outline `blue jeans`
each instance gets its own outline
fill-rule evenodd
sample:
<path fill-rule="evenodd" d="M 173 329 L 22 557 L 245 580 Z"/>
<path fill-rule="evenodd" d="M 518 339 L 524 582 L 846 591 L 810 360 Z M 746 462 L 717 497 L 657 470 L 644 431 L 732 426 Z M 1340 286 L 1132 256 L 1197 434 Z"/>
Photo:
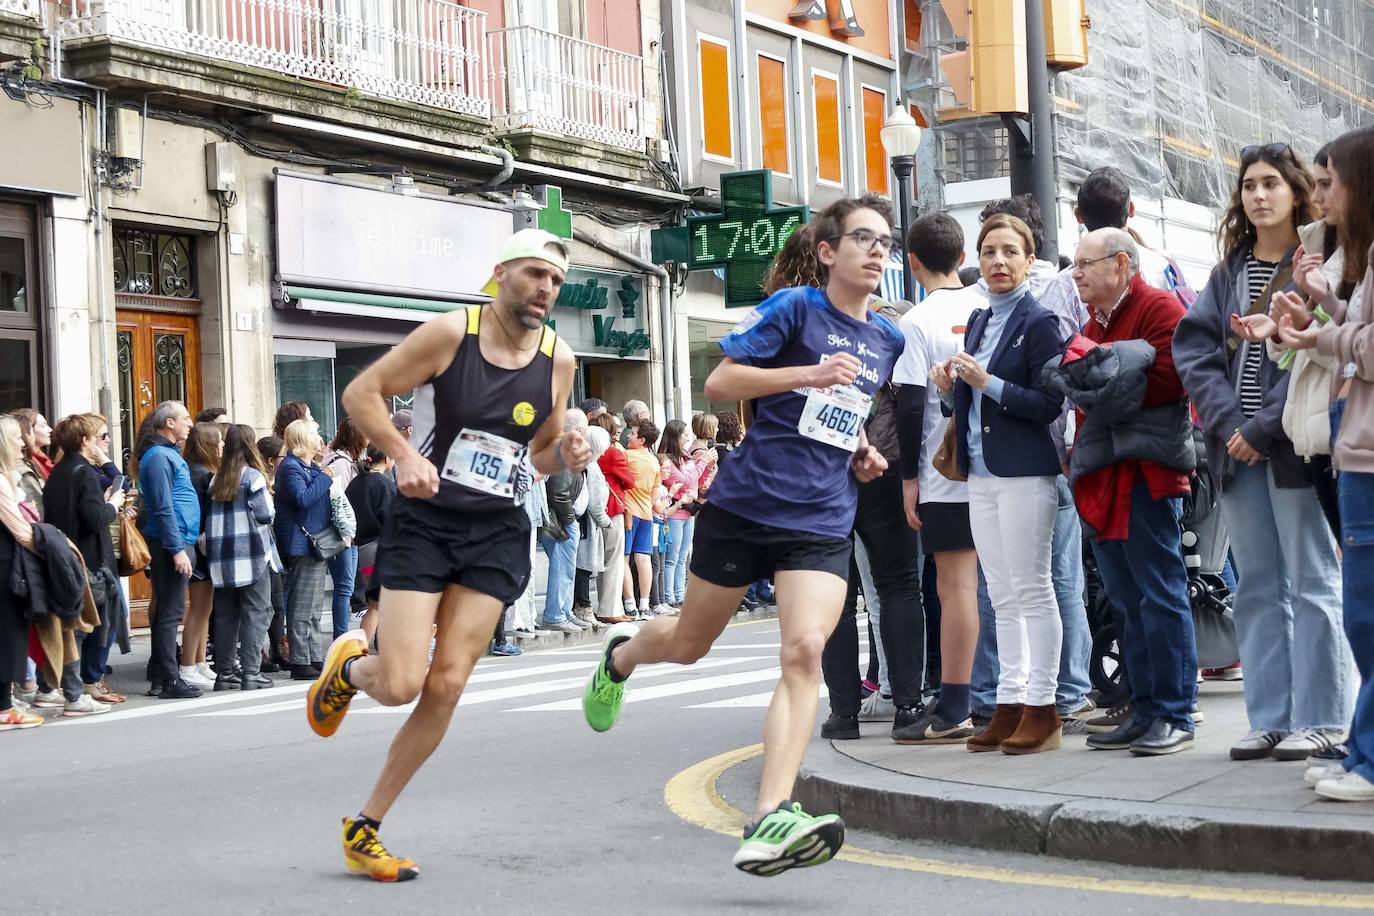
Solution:
<path fill-rule="evenodd" d="M 337 638 L 349 629 L 351 610 L 351 600 L 357 568 L 358 551 L 356 546 L 350 546 L 328 561 L 328 571 L 333 583 L 332 600 L 332 619 L 333 637 Z"/>
<path fill-rule="evenodd" d="M 1342 629 L 1341 565 L 1336 556 L 1336 544 L 1312 488 L 1277 489 L 1267 465 L 1240 465 L 1224 489 L 1221 505 L 1239 578 L 1234 614 L 1250 728 L 1286 732 L 1305 727 L 1344 728 L 1349 721 L 1352 704 L 1348 650 Z"/>
<path fill-rule="evenodd" d="M 1091 688 L 1089 669 L 1092 641 L 1084 597 L 1085 585 L 1082 551 L 1082 529 L 1071 489 L 1065 477 L 1060 476 L 1057 481 L 1059 498 L 1052 545 L 1052 576 L 1063 629 L 1063 638 L 1055 706 L 1061 712 L 1071 711 L 1083 704 Z"/>
<path fill-rule="evenodd" d="M 666 603 L 680 606 L 684 599 L 689 552 L 695 528 L 695 516 L 687 519 L 669 519 L 667 523 L 669 531 L 669 544 L 664 559 L 664 590 Z"/>
<path fill-rule="evenodd" d="M 561 542 L 542 535 L 538 539 L 549 560 L 549 566 L 545 605 L 542 616 L 542 622 L 550 624 L 560 623 L 572 617 L 573 590 L 576 570 L 576 554 L 581 532 L 575 521 L 565 529 L 569 536 Z"/>
<path fill-rule="evenodd" d="M 1362 682 L 1355 708 L 1347 744 L 1351 751 L 1344 764 L 1347 769 L 1374 783 L 1374 474 L 1345 471 L 1337 478 L 1342 527 L 1344 607 L 1344 626 Z"/>
<path fill-rule="evenodd" d="M 1055 705 L 1060 714 L 1069 712 L 1082 704 L 1091 688 L 1089 669 L 1092 641 L 1083 594 L 1085 587 L 1082 559 L 1082 530 L 1071 490 L 1065 477 L 1058 478 L 1058 503 L 1052 542 L 1052 577 L 1063 630 L 1063 637 Z M 979 716 L 990 716 L 995 708 L 999 669 L 996 639 L 996 619 L 980 566 L 978 595 L 979 631 L 971 677 L 971 708 Z"/>
<path fill-rule="evenodd" d="M 1181 499 L 1152 499 L 1147 484 L 1139 479 L 1132 490 L 1127 540 L 1098 540 L 1092 544 L 1105 590 L 1123 611 L 1124 631 L 1119 639 L 1130 687 L 1133 718 L 1145 725 L 1159 719 L 1186 730 L 1194 730 L 1190 713 L 1196 693 L 1196 644 L 1188 592 L 1188 573 L 1181 554 Z"/>

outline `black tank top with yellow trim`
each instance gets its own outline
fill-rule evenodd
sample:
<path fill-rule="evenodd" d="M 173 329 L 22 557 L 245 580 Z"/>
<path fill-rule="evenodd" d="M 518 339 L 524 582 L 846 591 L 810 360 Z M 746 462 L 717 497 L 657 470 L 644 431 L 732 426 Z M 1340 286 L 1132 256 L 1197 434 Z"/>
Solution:
<path fill-rule="evenodd" d="M 428 501 L 440 507 L 466 512 L 495 512 L 522 506 L 531 484 L 533 472 L 528 457 L 528 447 L 534 433 L 552 412 L 552 384 L 556 333 L 546 325 L 532 361 L 521 369 L 505 369 L 489 363 L 481 353 L 479 338 L 483 307 L 468 307 L 463 339 L 450 366 L 416 391 L 413 408 L 412 445 L 438 468 L 440 479 L 439 492 Z"/>

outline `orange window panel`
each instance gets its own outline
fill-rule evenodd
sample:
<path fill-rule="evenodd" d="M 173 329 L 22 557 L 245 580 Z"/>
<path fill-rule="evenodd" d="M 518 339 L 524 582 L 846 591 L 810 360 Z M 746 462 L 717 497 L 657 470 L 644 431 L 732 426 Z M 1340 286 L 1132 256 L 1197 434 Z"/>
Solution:
<path fill-rule="evenodd" d="M 886 93 L 865 87 L 862 91 L 863 124 L 866 189 L 871 192 L 882 194 L 888 193 L 889 187 L 888 174 L 889 170 L 887 157 L 881 142 L 880 132 L 886 120 Z"/>
<path fill-rule="evenodd" d="M 843 166 L 841 140 L 839 87 L 837 79 L 819 74 L 813 74 L 817 162 L 817 177 L 822 180 L 839 184 L 843 182 Z"/>
<path fill-rule="evenodd" d="M 759 55 L 758 60 L 759 109 L 762 164 L 766 168 L 783 175 L 790 174 L 786 95 L 787 91 L 784 62 Z"/>
<path fill-rule="evenodd" d="M 729 50 L 728 45 L 704 39 L 699 40 L 700 77 L 702 97 L 703 149 L 705 154 L 733 160 L 733 142 L 731 122 Z"/>

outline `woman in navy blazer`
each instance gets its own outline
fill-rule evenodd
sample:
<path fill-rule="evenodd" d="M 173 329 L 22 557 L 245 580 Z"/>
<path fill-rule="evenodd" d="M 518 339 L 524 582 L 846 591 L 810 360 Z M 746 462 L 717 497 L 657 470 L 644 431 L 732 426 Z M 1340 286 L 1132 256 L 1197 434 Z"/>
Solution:
<path fill-rule="evenodd" d="M 289 658 L 293 680 L 314 680 L 323 664 L 324 648 L 319 622 L 325 605 L 327 563 L 312 555 L 306 533 L 318 533 L 331 524 L 330 488 L 333 481 L 332 473 L 315 464 L 323 448 L 323 442 L 313 421 L 303 419 L 290 422 L 285 431 L 285 455 L 277 468 L 274 491 L 276 513 L 274 531 L 286 570 L 285 584 L 289 641 Z"/>
<path fill-rule="evenodd" d="M 995 613 L 1000 671 L 996 711 L 986 732 L 968 741 L 969 750 L 1023 754 L 1059 748 L 1062 731 L 1054 704 L 1063 631 L 1051 576 L 1051 546 L 1058 501 L 1057 478 L 1061 468 L 1049 427 L 1060 415 L 1063 399 L 1048 392 L 1041 383 L 1041 368 L 1064 348 L 1055 316 L 1036 303 L 1026 279 L 1035 255 L 1032 233 L 1022 220 L 1002 213 L 984 222 L 978 243 L 981 273 L 988 286 L 990 307 L 972 315 L 965 336 L 964 351 L 932 369 L 931 380 L 953 406 L 959 470 L 968 475 L 970 526 Z"/>

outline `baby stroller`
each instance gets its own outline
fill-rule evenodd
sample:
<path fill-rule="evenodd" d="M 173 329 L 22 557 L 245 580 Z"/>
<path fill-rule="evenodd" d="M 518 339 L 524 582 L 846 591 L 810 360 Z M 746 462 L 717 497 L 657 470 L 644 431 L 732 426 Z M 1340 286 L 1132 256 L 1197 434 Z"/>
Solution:
<path fill-rule="evenodd" d="M 1224 668 L 1239 660 L 1232 610 L 1233 595 L 1221 575 L 1228 552 L 1228 537 L 1218 509 L 1218 498 L 1214 480 L 1205 465 L 1205 451 L 1198 441 L 1199 466 L 1189 494 L 1184 499 L 1182 553 L 1188 572 L 1188 595 L 1193 618 L 1199 668 Z M 1098 707 L 1109 708 L 1129 703 L 1130 692 L 1120 647 L 1121 613 L 1106 594 L 1091 548 L 1084 538 L 1085 598 L 1089 623 L 1093 639 L 1090 672 L 1091 683 L 1099 692 Z"/>

